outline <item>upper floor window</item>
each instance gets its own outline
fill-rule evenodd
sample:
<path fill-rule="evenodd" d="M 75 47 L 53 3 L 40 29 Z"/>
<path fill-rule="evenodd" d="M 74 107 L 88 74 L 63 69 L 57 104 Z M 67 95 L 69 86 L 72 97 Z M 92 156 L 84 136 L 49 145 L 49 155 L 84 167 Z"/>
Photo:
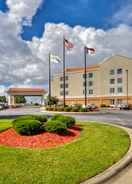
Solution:
<path fill-rule="evenodd" d="M 115 92 L 115 88 L 110 88 L 110 94 L 114 94 Z"/>
<path fill-rule="evenodd" d="M 93 89 L 90 89 L 89 92 L 90 96 L 91 95 L 94 93 Z"/>
<path fill-rule="evenodd" d="M 61 91 L 60 94 L 60 96 L 63 96 L 64 95 L 64 91 Z M 65 95 L 69 95 L 69 92 L 67 91 L 66 90 Z"/>
<path fill-rule="evenodd" d="M 110 84 L 115 84 L 115 79 L 110 79 Z"/>
<path fill-rule="evenodd" d="M 63 77 L 60 77 L 60 81 L 63 81 Z"/>
<path fill-rule="evenodd" d="M 60 88 L 63 88 L 64 86 L 63 84 L 60 84 Z M 66 84 L 65 83 L 65 88 L 68 88 L 68 84 Z"/>
<path fill-rule="evenodd" d="M 93 86 L 93 81 L 89 81 L 88 84 L 89 86 Z"/>
<path fill-rule="evenodd" d="M 60 79 L 60 81 L 63 81 L 64 78 L 61 76 Z M 65 80 L 68 80 L 68 76 L 65 76 Z"/>
<path fill-rule="evenodd" d="M 123 92 L 123 88 L 121 87 L 120 87 L 117 89 L 118 93 L 122 93 Z"/>
<path fill-rule="evenodd" d="M 83 78 L 85 79 L 85 74 L 83 74 Z"/>
<path fill-rule="evenodd" d="M 114 75 L 115 74 L 115 70 L 113 69 L 110 70 L 110 75 Z"/>
<path fill-rule="evenodd" d="M 123 73 L 123 69 L 122 68 L 118 68 L 117 70 L 117 74 L 122 74 Z"/>
<path fill-rule="evenodd" d="M 88 73 L 88 77 L 91 78 L 93 78 L 93 73 Z"/>
<path fill-rule="evenodd" d="M 122 78 L 117 78 L 117 83 L 120 84 L 124 81 L 123 80 Z"/>

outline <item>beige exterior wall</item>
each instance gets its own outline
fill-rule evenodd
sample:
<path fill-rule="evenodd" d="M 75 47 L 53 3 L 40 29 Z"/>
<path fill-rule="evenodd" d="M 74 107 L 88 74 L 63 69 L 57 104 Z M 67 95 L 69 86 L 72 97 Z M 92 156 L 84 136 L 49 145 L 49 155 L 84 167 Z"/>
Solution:
<path fill-rule="evenodd" d="M 118 101 L 123 101 L 117 103 L 125 103 L 127 100 L 127 79 L 126 70 L 128 70 L 128 87 L 129 103 L 131 103 L 132 105 L 132 86 L 131 82 L 132 78 L 132 59 L 126 57 L 120 56 L 114 56 L 97 65 L 92 65 L 86 69 L 88 73 L 93 73 L 93 78 L 91 79 L 86 79 L 89 81 L 93 81 L 93 87 L 88 87 L 88 90 L 93 89 L 94 93 L 92 95 L 88 95 L 88 103 L 93 103 L 99 106 L 102 104 L 110 105 L 114 99 L 116 104 L 117 102 Z M 76 103 L 80 104 L 84 104 L 84 96 L 83 92 L 84 88 L 83 84 L 84 80 L 83 76 L 84 70 L 83 68 L 77 68 L 75 69 L 70 69 L 66 71 L 66 76 L 68 76 L 68 81 L 67 79 L 66 84 L 68 84 L 68 88 L 66 88 L 66 91 L 68 91 L 68 95 L 66 95 L 67 103 L 70 104 L 76 104 Z M 52 95 L 58 97 L 58 98 L 63 99 L 63 95 L 60 95 L 60 92 L 63 91 L 63 87 L 61 90 L 60 85 L 63 84 L 63 81 L 60 81 L 60 76 L 61 78 L 62 74 L 57 74 L 54 78 L 52 82 Z M 123 71 L 123 73 L 118 75 L 117 73 L 117 69 L 120 69 L 120 67 Z M 123 82 L 122 84 L 118 84 L 117 81 L 118 78 L 122 78 Z M 115 75 L 110 75 L 110 70 L 112 69 L 116 70 L 115 71 Z M 110 93 L 110 88 L 115 88 L 115 93 L 113 94 Z M 117 90 L 120 87 L 122 87 L 123 91 L 122 93 L 118 93 Z M 115 84 L 110 84 L 110 79 L 115 79 Z"/>

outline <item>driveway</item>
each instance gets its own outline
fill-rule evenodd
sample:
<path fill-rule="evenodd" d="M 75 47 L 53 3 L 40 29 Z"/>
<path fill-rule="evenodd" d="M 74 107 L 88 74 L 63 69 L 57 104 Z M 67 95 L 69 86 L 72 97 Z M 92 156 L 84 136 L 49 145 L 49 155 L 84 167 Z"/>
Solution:
<path fill-rule="evenodd" d="M 94 113 L 92 115 L 92 113 L 84 115 L 80 115 L 74 114 L 72 112 L 72 115 L 67 113 L 66 114 L 74 117 L 79 120 L 90 121 L 94 121 L 103 122 L 112 123 L 124 126 L 130 128 L 132 128 L 132 111 L 123 111 L 113 110 L 111 111 L 106 111 Z M 8 109 L 1 111 L 0 112 L 0 118 L 7 117 L 13 117 L 22 115 L 31 114 L 42 114 L 53 115 L 53 113 L 49 113 L 45 112 L 41 108 L 37 107 L 38 108 L 28 107 L 21 107 L 23 108 L 12 109 Z"/>

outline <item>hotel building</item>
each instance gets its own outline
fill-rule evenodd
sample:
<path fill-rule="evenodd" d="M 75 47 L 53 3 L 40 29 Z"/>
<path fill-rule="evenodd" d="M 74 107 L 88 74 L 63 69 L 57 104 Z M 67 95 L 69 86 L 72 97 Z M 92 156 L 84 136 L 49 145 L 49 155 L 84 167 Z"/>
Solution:
<path fill-rule="evenodd" d="M 91 65 L 87 67 L 87 103 L 90 104 L 96 104 L 97 106 L 101 106 L 102 104 L 109 105 L 119 104 L 126 103 L 132 104 L 132 82 L 131 84 L 132 78 L 132 59 L 122 56 L 120 56 L 116 55 L 118 56 L 113 56 L 110 58 L 98 64 Z M 66 82 L 65 86 L 66 90 L 66 104 L 84 104 L 85 102 L 85 83 L 84 68 L 80 67 L 81 68 L 67 68 L 66 71 Z M 60 99 L 60 101 L 63 101 L 63 74 L 61 73 L 54 76 L 52 82 L 52 96 L 54 96 Z"/>

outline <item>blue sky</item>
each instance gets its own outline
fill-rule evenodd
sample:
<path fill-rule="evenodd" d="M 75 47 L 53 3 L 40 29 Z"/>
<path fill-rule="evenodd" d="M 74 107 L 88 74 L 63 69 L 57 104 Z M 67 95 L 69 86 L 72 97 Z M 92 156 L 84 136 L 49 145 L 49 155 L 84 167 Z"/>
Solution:
<path fill-rule="evenodd" d="M 128 57 L 132 57 L 131 47 L 132 43 L 132 0 L 77 0 L 75 1 L 69 0 L 9 0 L 0 0 L 0 12 L 5 12 L 0 14 L 0 79 L 0 83 L 5 86 L 16 85 L 16 86 L 23 85 L 31 85 L 35 86 L 40 85 L 47 85 L 48 77 L 48 61 L 47 57 L 50 51 L 62 58 L 62 52 L 61 41 L 62 39 L 61 34 L 65 34 L 66 38 L 75 44 L 76 46 L 73 50 L 67 57 L 67 67 L 74 67 L 83 66 L 83 58 L 84 54 L 82 52 L 84 44 L 90 47 L 95 47 L 97 51 L 95 56 L 92 57 L 88 56 L 88 64 L 97 63 L 112 55 L 123 55 Z M 54 66 L 52 73 L 59 72 L 61 67 Z M 64 23 L 57 26 L 53 23 Z M 25 27 L 21 22 L 26 23 Z M 38 38 L 31 39 L 36 36 Z M 24 22 L 23 20 L 29 20 Z M 45 24 L 46 26 L 44 31 Z"/>
<path fill-rule="evenodd" d="M 130 0 L 78 0 L 74 1 L 68 0 L 44 0 L 44 3 L 42 3 L 41 7 L 38 8 L 37 12 L 33 18 L 32 21 L 32 25 L 30 26 L 23 26 L 23 29 L 22 38 L 26 40 L 31 40 L 33 36 L 41 37 L 43 33 L 45 23 L 50 22 L 54 23 L 58 23 L 62 22 L 71 26 L 79 25 L 87 27 L 91 26 L 97 28 L 102 28 L 106 30 L 107 29 L 113 26 L 112 22 L 111 21 L 111 17 L 122 7 L 126 5 L 129 1 Z M 0 10 L 4 11 L 8 11 L 5 0 L 0 0 Z"/>

